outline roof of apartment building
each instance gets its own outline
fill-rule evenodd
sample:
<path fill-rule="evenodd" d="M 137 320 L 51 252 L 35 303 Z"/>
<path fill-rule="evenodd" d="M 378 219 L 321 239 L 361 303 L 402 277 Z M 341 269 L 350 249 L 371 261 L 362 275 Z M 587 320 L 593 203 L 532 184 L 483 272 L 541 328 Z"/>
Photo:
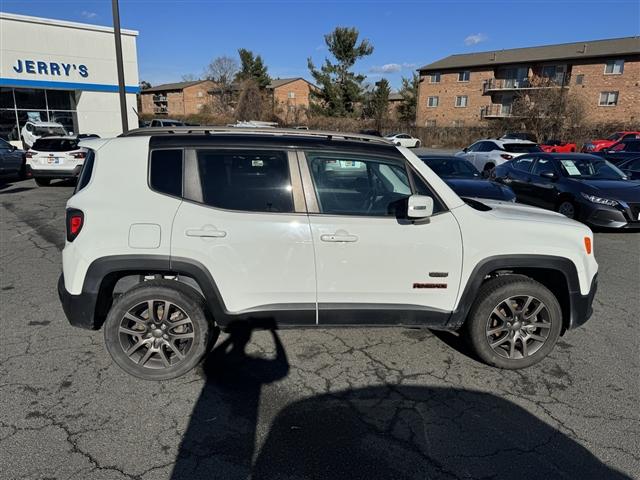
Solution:
<path fill-rule="evenodd" d="M 430 70 L 439 70 L 480 66 L 532 62 L 556 60 L 562 60 L 620 55 L 640 55 L 640 36 L 569 43 L 512 49 L 489 51 L 465 54 L 455 54 L 418 68 L 419 71 Z"/>
<path fill-rule="evenodd" d="M 402 101 L 404 98 L 401 93 L 397 92 L 391 92 L 389 95 L 388 100 L 393 102 L 394 101 Z"/>
<path fill-rule="evenodd" d="M 293 82 L 299 80 L 301 80 L 313 86 L 313 84 L 305 79 L 301 77 L 292 77 L 290 78 L 281 78 L 273 79 L 268 87 L 268 88 L 273 89 L 278 88 L 285 85 Z"/>
<path fill-rule="evenodd" d="M 142 90 L 141 93 L 150 93 L 164 91 L 169 91 L 182 90 L 188 87 L 199 84 L 204 82 L 208 82 L 210 80 L 198 80 L 194 81 L 189 81 L 163 84 Z"/>

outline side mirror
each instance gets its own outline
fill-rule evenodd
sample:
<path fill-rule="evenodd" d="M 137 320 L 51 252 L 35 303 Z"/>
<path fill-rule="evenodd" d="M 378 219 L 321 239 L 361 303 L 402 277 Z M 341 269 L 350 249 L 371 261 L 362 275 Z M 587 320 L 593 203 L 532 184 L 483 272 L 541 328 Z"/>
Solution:
<path fill-rule="evenodd" d="M 552 180 L 557 180 L 558 176 L 557 173 L 556 173 L 552 171 L 542 171 L 540 175 L 541 177 L 546 178 Z"/>
<path fill-rule="evenodd" d="M 17 146 L 13 145 L 11 147 L 11 151 L 15 151 L 19 148 Z"/>
<path fill-rule="evenodd" d="M 468 148 L 466 147 L 461 150 L 465 153 L 469 152 L 468 151 Z"/>
<path fill-rule="evenodd" d="M 408 210 L 407 214 L 409 218 L 416 219 L 425 218 L 430 217 L 433 213 L 434 204 L 433 203 L 433 199 L 430 197 L 421 195 L 413 194 L 408 199 Z"/>

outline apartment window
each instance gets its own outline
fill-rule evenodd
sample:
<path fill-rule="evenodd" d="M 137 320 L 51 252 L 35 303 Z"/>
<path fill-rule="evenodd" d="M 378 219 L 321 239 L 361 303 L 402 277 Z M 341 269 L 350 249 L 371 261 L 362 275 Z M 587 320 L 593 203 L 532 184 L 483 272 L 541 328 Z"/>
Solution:
<path fill-rule="evenodd" d="M 456 96 L 455 105 L 457 107 L 467 107 L 468 101 L 468 96 L 464 95 L 466 96 Z"/>
<path fill-rule="evenodd" d="M 289 92 L 288 93 L 288 98 L 290 99 L 294 99 L 295 97 L 295 92 L 291 91 Z"/>
<path fill-rule="evenodd" d="M 599 105 L 602 106 L 613 106 L 617 105 L 618 101 L 618 91 L 613 91 L 609 92 L 600 92 Z"/>
<path fill-rule="evenodd" d="M 430 76 L 430 83 L 440 83 L 440 73 L 432 73 Z"/>
<path fill-rule="evenodd" d="M 458 73 L 458 82 L 469 82 L 470 80 L 470 71 L 463 71 Z"/>
<path fill-rule="evenodd" d="M 436 127 L 436 120 L 427 120 L 425 124 L 426 127 Z"/>
<path fill-rule="evenodd" d="M 464 120 L 454 120 L 452 123 L 453 127 L 464 127 Z"/>
<path fill-rule="evenodd" d="M 604 74 L 622 74 L 624 69 L 624 60 L 619 59 L 617 60 L 610 60 L 606 62 Z"/>
<path fill-rule="evenodd" d="M 439 103 L 439 97 L 437 96 L 430 96 L 428 97 L 428 101 L 427 103 L 428 107 L 437 107 Z"/>
<path fill-rule="evenodd" d="M 583 85 L 584 81 L 584 74 L 578 74 L 576 77 L 576 85 Z"/>

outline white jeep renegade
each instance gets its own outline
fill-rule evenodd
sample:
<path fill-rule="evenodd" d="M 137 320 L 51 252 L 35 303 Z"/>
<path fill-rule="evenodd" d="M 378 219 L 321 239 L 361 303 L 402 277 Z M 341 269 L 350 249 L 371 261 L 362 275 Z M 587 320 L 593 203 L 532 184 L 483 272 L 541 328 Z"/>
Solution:
<path fill-rule="evenodd" d="M 556 213 L 510 203 L 463 200 L 410 151 L 376 137 L 295 130 L 247 130 L 207 127 L 179 127 L 138 129 L 118 138 L 82 141 L 89 150 L 75 193 L 67 202 L 67 241 L 63 253 L 63 272 L 58 287 L 64 311 L 72 325 L 95 329 L 103 327 L 107 348 L 117 364 L 129 373 L 145 379 L 170 379 L 191 370 L 209 351 L 215 331 L 235 321 L 270 321 L 280 327 L 409 326 L 463 332 L 480 360 L 501 368 L 515 369 L 530 366 L 547 355 L 563 332 L 588 320 L 596 287 L 597 264 L 592 253 L 592 233 L 587 227 Z"/>

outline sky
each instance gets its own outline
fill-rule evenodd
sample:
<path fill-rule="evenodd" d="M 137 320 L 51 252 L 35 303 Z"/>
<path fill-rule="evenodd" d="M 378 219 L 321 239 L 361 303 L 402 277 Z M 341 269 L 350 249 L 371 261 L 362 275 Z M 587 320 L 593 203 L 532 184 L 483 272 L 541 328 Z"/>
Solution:
<path fill-rule="evenodd" d="M 386 1 L 290 0 L 286 1 L 144 0 L 120 0 L 121 27 L 138 30 L 138 58 L 140 79 L 148 81 L 153 85 L 181 80 L 186 73 L 200 77 L 206 65 L 214 58 L 223 55 L 237 57 L 237 48 L 247 48 L 262 56 L 273 78 L 302 77 L 312 80 L 306 63 L 309 56 L 318 66 L 328 54 L 323 37 L 337 26 L 356 27 L 374 46 L 373 54 L 358 61 L 353 69 L 367 75 L 367 81 L 372 83 L 384 77 L 397 89 L 401 84 L 401 77 L 408 77 L 416 68 L 452 54 L 640 35 L 640 0 L 570 0 Z M 0 11 L 111 26 L 111 0 L 0 0 Z"/>

